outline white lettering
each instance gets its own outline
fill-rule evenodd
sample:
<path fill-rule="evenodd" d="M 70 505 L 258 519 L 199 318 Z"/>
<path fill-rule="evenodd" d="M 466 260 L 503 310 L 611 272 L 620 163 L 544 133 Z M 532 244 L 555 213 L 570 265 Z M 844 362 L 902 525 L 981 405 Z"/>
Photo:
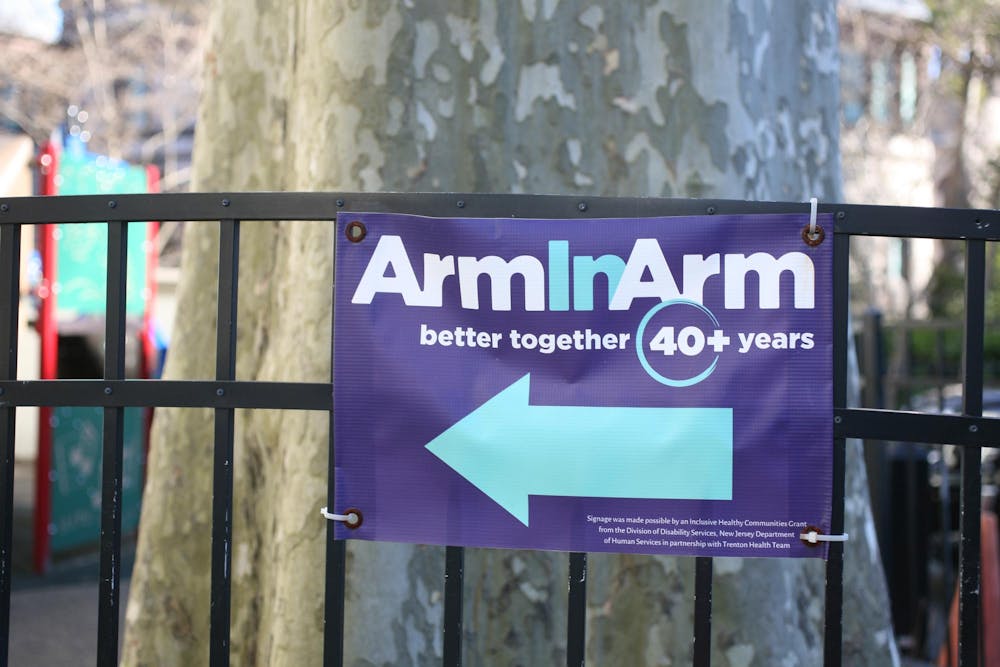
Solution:
<path fill-rule="evenodd" d="M 453 256 L 449 255 L 444 257 L 434 254 L 424 253 L 424 284 L 422 292 L 422 305 L 440 307 L 443 302 L 442 290 L 445 278 L 455 275 L 455 265 Z"/>
<path fill-rule="evenodd" d="M 432 293 L 429 298 L 420 288 L 401 238 L 393 235 L 386 235 L 381 237 L 352 298 L 352 304 L 370 304 L 376 293 L 400 293 L 406 306 L 441 306 L 441 293 L 440 284 L 446 275 L 454 275 L 454 267 L 451 255 L 442 259 L 436 255 L 425 255 L 425 267 L 428 263 L 428 257 L 435 258 L 430 262 L 433 266 L 438 286 L 436 295 Z M 393 275 L 385 275 L 390 270 Z"/>
<path fill-rule="evenodd" d="M 595 274 L 604 273 L 609 281 L 609 310 L 630 310 L 636 298 L 663 301 L 680 298 L 703 304 L 705 286 L 710 278 L 723 273 L 724 308 L 731 310 L 746 309 L 747 276 L 752 272 L 757 275 L 757 302 L 760 309 L 768 310 L 780 308 L 782 274 L 791 273 L 794 309 L 811 309 L 815 307 L 815 270 L 811 259 L 802 252 L 791 252 L 777 258 L 767 253 L 712 255 L 682 255 L 683 288 L 682 292 L 657 239 L 648 238 L 635 240 L 627 262 L 611 254 L 599 257 L 579 256 L 573 258 L 573 310 L 593 310 Z M 540 259 L 524 254 L 507 260 L 493 255 L 482 258 L 424 253 L 421 286 L 401 238 L 392 234 L 380 237 L 353 295 L 352 304 L 371 304 L 376 294 L 399 294 L 406 306 L 442 307 L 444 298 L 444 284 L 449 277 L 457 276 L 461 306 L 467 309 L 480 309 L 480 278 L 485 275 L 490 285 L 490 309 L 498 311 L 511 311 L 514 275 L 519 275 L 523 281 L 524 309 L 528 311 L 544 311 L 546 306 L 546 267 Z M 740 333 L 741 353 L 755 346 L 761 349 L 796 349 L 795 337 L 744 336 Z M 813 336 L 802 334 L 801 349 L 811 349 L 814 345 Z M 554 270 L 565 272 L 567 267 L 558 264 Z"/>
<path fill-rule="evenodd" d="M 704 303 L 703 298 L 704 285 L 709 277 L 720 274 L 720 258 L 718 254 L 713 254 L 707 257 L 700 255 L 683 255 L 683 297 L 697 303 Z"/>
<path fill-rule="evenodd" d="M 787 253 L 778 259 L 769 254 L 757 252 L 749 256 L 731 254 L 725 256 L 725 309 L 745 309 L 746 274 L 752 271 L 758 273 L 759 289 L 759 308 L 764 309 L 778 309 L 780 299 L 780 275 L 785 271 L 792 272 L 794 283 L 794 308 L 799 309 L 814 309 L 814 266 L 808 256 L 800 252 Z"/>
<path fill-rule="evenodd" d="M 664 301 L 676 298 L 680 295 L 676 283 L 657 240 L 653 239 L 637 239 L 634 245 L 613 298 L 609 306 L 609 310 L 628 310 L 635 298 L 654 298 Z M 643 277 L 648 268 L 652 279 L 644 282 Z"/>
<path fill-rule="evenodd" d="M 507 311 L 511 310 L 511 282 L 514 274 L 520 274 L 524 280 L 525 310 L 532 311 L 543 311 L 545 307 L 545 270 L 540 260 L 530 255 L 522 255 L 514 258 L 508 262 L 497 256 L 488 256 L 481 259 L 470 257 L 458 257 L 459 281 L 462 307 L 468 309 L 479 309 L 479 291 L 478 280 L 481 275 L 487 275 L 491 283 L 492 310 Z"/>

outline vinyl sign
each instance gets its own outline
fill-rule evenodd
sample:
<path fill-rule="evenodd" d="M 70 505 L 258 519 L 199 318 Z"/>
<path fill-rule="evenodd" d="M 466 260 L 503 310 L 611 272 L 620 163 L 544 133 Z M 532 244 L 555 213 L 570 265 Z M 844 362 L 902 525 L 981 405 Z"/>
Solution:
<path fill-rule="evenodd" d="M 335 513 L 356 512 L 360 526 L 337 525 L 338 538 L 492 547 L 709 556 L 824 557 L 826 548 L 805 545 L 798 537 L 807 526 L 830 532 L 832 473 L 832 239 L 813 247 L 803 241 L 805 214 L 563 220 L 434 218 L 378 213 L 352 213 L 338 216 L 334 329 Z M 829 215 L 819 221 L 832 231 Z"/>

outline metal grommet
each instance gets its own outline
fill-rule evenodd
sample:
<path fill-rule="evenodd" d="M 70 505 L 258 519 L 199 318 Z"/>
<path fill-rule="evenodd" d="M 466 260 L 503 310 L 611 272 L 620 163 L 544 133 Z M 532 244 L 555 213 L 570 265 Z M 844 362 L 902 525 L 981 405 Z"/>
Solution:
<path fill-rule="evenodd" d="M 224 199 L 220 202 L 223 207 L 227 207 L 230 206 L 230 202 L 231 203 L 229 199 Z"/>
<path fill-rule="evenodd" d="M 461 209 L 465 207 L 465 201 L 463 200 L 459 200 L 456 202 L 456 206 Z"/>
<path fill-rule="evenodd" d="M 110 395 L 114 392 L 111 386 L 105 386 L 103 391 L 105 395 Z"/>
<path fill-rule="evenodd" d="M 337 207 L 343 207 L 345 204 L 345 200 L 343 199 L 337 199 L 335 203 Z"/>
<path fill-rule="evenodd" d="M 578 211 L 582 212 L 586 212 L 588 209 L 588 204 L 585 202 L 578 202 L 577 207 Z"/>
<path fill-rule="evenodd" d="M 823 531 L 818 527 L 811 525 L 807 525 L 801 532 L 800 540 L 809 547 L 816 547 L 822 544 L 819 540 L 811 541 L 805 537 L 813 532 L 816 535 L 822 535 Z"/>
<path fill-rule="evenodd" d="M 116 208 L 118 203 L 114 200 L 110 200 L 108 203 L 108 207 L 112 209 Z"/>
<path fill-rule="evenodd" d="M 810 233 L 810 224 L 803 227 L 801 235 L 803 240 L 808 246 L 813 247 L 820 245 L 825 240 L 825 232 L 822 226 L 816 224 L 814 233 Z"/>
<path fill-rule="evenodd" d="M 706 213 L 709 215 L 714 215 L 716 212 L 716 207 L 714 206 L 708 206 L 706 209 Z"/>
<path fill-rule="evenodd" d="M 343 523 L 349 529 L 353 530 L 359 528 L 363 522 L 363 516 L 360 510 L 355 508 L 347 508 L 344 512 L 345 519 Z"/>
<path fill-rule="evenodd" d="M 354 243 L 359 243 L 366 237 L 367 231 L 365 225 L 359 221 L 352 221 L 345 227 L 345 234 L 348 240 Z"/>

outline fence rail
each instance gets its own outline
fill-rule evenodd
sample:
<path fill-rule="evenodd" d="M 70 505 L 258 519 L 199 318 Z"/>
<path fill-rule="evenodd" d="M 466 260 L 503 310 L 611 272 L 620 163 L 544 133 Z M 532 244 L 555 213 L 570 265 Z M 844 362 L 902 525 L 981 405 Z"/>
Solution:
<path fill-rule="evenodd" d="M 218 193 L 0 199 L 0 411 L 0 446 L 3 450 L 0 487 L 0 667 L 7 664 L 10 616 L 15 408 L 19 406 L 83 405 L 104 407 L 104 444 L 98 646 L 98 665 L 117 665 L 121 522 L 123 407 L 134 406 L 204 408 L 215 409 L 210 657 L 212 667 L 229 664 L 233 425 L 235 408 L 329 410 L 332 430 L 332 383 L 270 383 L 235 381 L 236 307 L 240 226 L 257 220 L 334 220 L 339 211 L 402 212 L 429 216 L 565 218 L 777 213 L 806 212 L 809 205 L 792 202 L 460 194 Z M 982 365 L 985 298 L 985 242 L 1000 240 L 1000 211 L 907 208 L 822 204 L 819 211 L 834 214 L 834 354 L 833 533 L 843 532 L 846 437 L 962 445 L 962 488 L 960 570 L 960 665 L 977 666 L 979 650 L 980 448 L 1000 442 L 1000 420 L 981 418 L 983 391 Z M 963 415 L 933 415 L 847 408 L 849 238 L 856 235 L 961 239 L 967 244 Z M 220 225 L 220 256 L 215 381 L 124 380 L 126 221 L 177 220 Z M 98 380 L 18 381 L 16 375 L 21 236 L 23 224 L 100 222 L 109 225 L 105 377 Z M 346 548 L 327 531 L 326 596 L 324 663 L 342 665 Z M 464 549 L 446 548 L 443 663 L 461 665 Z M 842 665 L 843 544 L 832 543 L 827 561 L 823 660 L 827 666 Z M 569 554 L 567 665 L 583 665 L 586 642 L 586 554 Z M 695 665 L 711 664 L 712 558 L 696 558 L 693 656 Z M 333 507 L 333 457 L 331 451 L 327 503 Z"/>

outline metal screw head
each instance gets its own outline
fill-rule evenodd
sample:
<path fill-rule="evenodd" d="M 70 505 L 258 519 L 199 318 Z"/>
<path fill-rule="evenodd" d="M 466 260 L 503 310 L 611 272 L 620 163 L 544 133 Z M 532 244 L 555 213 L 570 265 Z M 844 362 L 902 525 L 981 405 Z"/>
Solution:
<path fill-rule="evenodd" d="M 969 426 L 969 432 L 973 433 L 977 433 L 978 431 L 978 426 L 974 424 Z"/>
<path fill-rule="evenodd" d="M 223 207 L 227 207 L 230 206 L 230 202 L 231 203 L 229 199 L 224 199 L 220 202 Z"/>
<path fill-rule="evenodd" d="M 118 203 L 114 200 L 110 200 L 108 203 L 108 207 L 112 209 L 116 208 Z"/>
<path fill-rule="evenodd" d="M 706 213 L 709 215 L 713 215 L 717 212 L 715 211 L 717 210 L 715 206 L 708 206 L 706 209 Z"/>
<path fill-rule="evenodd" d="M 459 208 L 464 208 L 465 206 L 465 201 L 463 200 L 459 200 L 456 202 L 456 206 Z"/>
<path fill-rule="evenodd" d="M 846 212 L 842 211 L 838 211 L 835 217 L 839 220 L 843 220 L 846 216 Z"/>
<path fill-rule="evenodd" d="M 108 386 L 106 386 L 103 391 L 105 395 L 110 395 L 114 392 L 113 391 L 112 387 Z"/>
<path fill-rule="evenodd" d="M 588 204 L 585 202 L 579 202 L 577 206 L 578 211 L 583 212 L 587 211 L 588 209 Z"/>
<path fill-rule="evenodd" d="M 224 396 L 225 392 L 223 388 L 222 389 L 221 387 L 216 389 L 216 395 L 220 397 Z"/>
<path fill-rule="evenodd" d="M 838 424 L 842 423 L 842 417 L 840 416 L 836 416 L 834 417 L 834 421 L 837 425 Z"/>
<path fill-rule="evenodd" d="M 1 205 L 0 206 L 0 212 L 7 213 L 9 210 L 9 205 L 7 204 L 3 204 Z"/>
<path fill-rule="evenodd" d="M 345 200 L 343 199 L 337 199 L 336 202 L 336 206 L 339 207 L 343 207 L 345 204 Z"/>

